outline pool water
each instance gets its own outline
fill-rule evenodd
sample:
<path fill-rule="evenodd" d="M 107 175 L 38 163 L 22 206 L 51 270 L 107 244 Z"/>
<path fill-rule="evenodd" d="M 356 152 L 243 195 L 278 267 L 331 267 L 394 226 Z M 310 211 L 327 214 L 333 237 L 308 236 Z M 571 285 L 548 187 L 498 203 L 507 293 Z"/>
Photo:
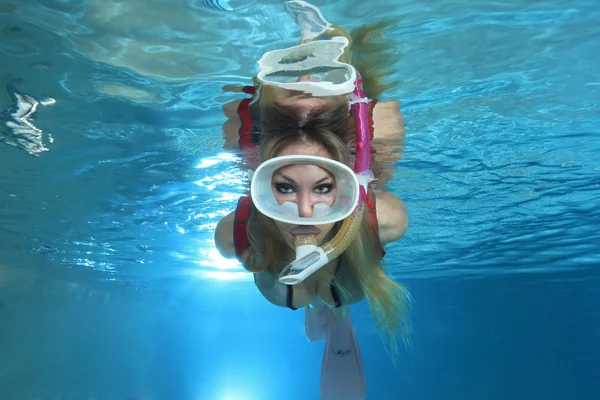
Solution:
<path fill-rule="evenodd" d="M 296 43 L 299 33 L 279 1 L 229 1 L 233 11 L 221 10 L 199 0 L 8 0 L 0 4 L 0 332 L 0 399 L 193 399 L 238 400 L 317 399 L 323 343 L 308 343 L 303 334 L 304 312 L 274 307 L 259 294 L 250 277 L 236 261 L 223 259 L 214 248 L 213 233 L 217 221 L 235 207 L 237 198 L 248 190 L 240 155 L 224 148 L 222 105 L 243 96 L 221 90 L 224 85 L 249 84 L 256 71 L 256 61 L 264 52 Z M 369 399 L 547 400 L 600 398 L 600 77 L 600 8 L 591 0 L 518 2 L 345 0 L 314 2 L 330 21 L 349 28 L 398 16 L 401 24 L 389 34 L 401 42 L 393 78 L 401 82 L 381 98 L 401 101 L 407 132 L 395 175 L 386 186 L 406 202 L 410 218 L 407 236 L 387 247 L 386 264 L 394 278 L 406 284 L 414 298 L 412 350 L 403 352 L 394 366 L 363 303 L 351 310 L 365 366 Z M 38 107 L 25 119 L 18 117 L 17 99 Z"/>

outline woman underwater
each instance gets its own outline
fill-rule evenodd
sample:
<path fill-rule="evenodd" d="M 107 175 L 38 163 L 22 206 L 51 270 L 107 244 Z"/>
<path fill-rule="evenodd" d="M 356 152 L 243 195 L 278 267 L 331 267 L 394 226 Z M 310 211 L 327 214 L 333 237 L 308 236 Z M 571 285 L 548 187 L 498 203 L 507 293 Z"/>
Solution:
<path fill-rule="evenodd" d="M 240 142 L 258 143 L 258 160 L 249 162 L 258 169 L 251 178 L 251 197 L 241 198 L 236 209 L 218 223 L 215 233 L 216 247 L 224 257 L 238 257 L 246 269 L 254 274 L 255 284 L 263 296 L 273 304 L 294 309 L 305 307 L 306 334 L 310 341 L 326 339 L 321 378 L 321 398 L 360 400 L 367 396 L 362 362 L 347 306 L 366 299 L 379 330 L 387 334 L 392 352 L 396 350 L 398 335 L 406 341 L 410 331 L 408 320 L 410 296 L 404 288 L 386 275 L 382 265 L 385 245 L 402 237 L 407 229 L 407 212 L 403 202 L 395 194 L 373 189 L 369 177 L 371 155 L 369 141 L 374 132 L 363 124 L 385 127 L 384 119 L 388 117 L 388 130 L 400 134 L 403 127 L 392 128 L 401 121 L 396 103 L 389 107 L 365 99 L 361 83 L 365 82 L 364 90 L 373 93 L 383 85 L 368 75 L 368 67 L 362 77 L 349 63 L 356 49 L 350 46 L 351 36 L 339 28 L 332 27 L 313 5 L 300 1 L 286 3 L 286 9 L 304 29 L 308 21 L 323 28 L 321 32 L 305 34 L 303 45 L 268 53 L 260 60 L 257 89 L 244 88 L 246 92 L 253 94 L 251 120 L 249 129 L 242 129 L 246 122 L 241 112 Z M 298 268 L 289 263 L 303 261 L 317 253 L 322 255 L 330 243 L 336 248 L 312 268 Z M 278 73 L 286 76 L 285 83 L 273 78 Z M 340 79 L 340 68 L 345 68 L 344 79 Z M 316 40 L 328 36 L 331 40 Z M 354 171 L 347 167 L 354 164 Z"/>

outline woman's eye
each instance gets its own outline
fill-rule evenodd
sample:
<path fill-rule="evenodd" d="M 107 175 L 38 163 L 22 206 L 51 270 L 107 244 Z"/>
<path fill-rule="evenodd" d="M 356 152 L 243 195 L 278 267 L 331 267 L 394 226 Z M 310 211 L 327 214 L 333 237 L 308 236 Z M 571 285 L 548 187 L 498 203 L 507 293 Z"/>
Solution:
<path fill-rule="evenodd" d="M 325 184 L 323 185 L 321 185 L 315 188 L 315 192 L 318 194 L 327 194 L 331 192 L 333 184 Z"/>
<path fill-rule="evenodd" d="M 283 194 L 288 194 L 293 193 L 293 189 L 291 185 L 284 183 L 277 183 L 276 182 L 275 187 L 278 193 Z"/>

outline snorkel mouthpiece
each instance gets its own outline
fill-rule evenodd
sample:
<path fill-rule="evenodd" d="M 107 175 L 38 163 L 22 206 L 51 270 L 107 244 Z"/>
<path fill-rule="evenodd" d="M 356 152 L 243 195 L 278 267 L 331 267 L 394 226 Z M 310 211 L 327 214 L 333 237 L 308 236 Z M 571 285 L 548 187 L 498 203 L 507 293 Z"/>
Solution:
<path fill-rule="evenodd" d="M 327 263 L 327 261 L 322 266 L 320 262 L 322 254 L 317 246 L 317 238 L 316 234 L 299 234 L 294 236 L 294 242 L 296 253 L 296 260 L 289 264 L 284 271 L 288 269 L 295 272 L 287 276 L 283 276 L 283 271 L 280 275 L 279 282 L 290 285 L 296 284 L 301 282 L 305 279 L 304 275 L 300 277 L 297 275 L 308 269 L 312 265 L 315 271 Z M 323 254 L 326 260 L 326 255 Z"/>
<path fill-rule="evenodd" d="M 294 237 L 295 248 L 297 249 L 302 246 L 312 246 L 316 247 L 317 243 L 316 235 L 314 234 L 299 234 Z"/>
<path fill-rule="evenodd" d="M 351 216 L 345 219 L 339 231 L 333 239 L 321 247 L 317 247 L 316 243 L 316 235 L 297 235 L 295 238 L 296 256 L 296 260 L 291 263 L 283 269 L 279 276 L 279 281 L 284 284 L 293 285 L 303 282 L 308 277 L 331 261 L 340 256 L 348 247 L 356 237 L 359 231 L 364 210 L 364 203 L 362 200 Z"/>
<path fill-rule="evenodd" d="M 296 253 L 296 258 L 297 260 L 302 258 L 306 255 L 314 251 L 317 247 L 317 239 L 316 234 L 299 234 L 294 237 L 294 245 Z"/>

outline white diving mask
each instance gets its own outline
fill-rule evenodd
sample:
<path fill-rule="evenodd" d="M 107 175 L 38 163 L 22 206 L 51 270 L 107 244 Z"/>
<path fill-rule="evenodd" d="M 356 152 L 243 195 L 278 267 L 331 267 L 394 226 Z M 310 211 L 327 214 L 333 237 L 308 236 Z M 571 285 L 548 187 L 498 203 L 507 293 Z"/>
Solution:
<path fill-rule="evenodd" d="M 300 225 L 317 225 L 333 223 L 344 219 L 350 215 L 356 208 L 359 200 L 360 188 L 359 180 L 351 168 L 339 162 L 323 157 L 303 155 L 292 155 L 273 158 L 262 163 L 251 176 L 251 185 L 250 189 L 253 202 L 258 211 L 270 218 L 289 224 Z M 333 203 L 317 202 L 312 205 L 312 213 L 310 217 L 304 217 L 300 216 L 298 204 L 292 201 L 285 201 L 285 195 L 278 195 L 279 202 L 276 197 L 277 187 L 274 177 L 280 171 L 286 171 L 283 168 L 296 165 L 313 166 L 323 170 L 333 177 L 333 186 L 336 192 Z M 283 179 L 293 190 L 294 182 Z M 316 182 L 321 178 L 322 174 L 317 174 L 314 180 L 317 188 Z M 310 169 L 302 170 L 310 175 Z M 309 176 L 308 183 L 313 182 Z"/>
<path fill-rule="evenodd" d="M 322 40 L 265 53 L 258 62 L 259 70 L 257 78 L 262 84 L 276 86 L 284 89 L 309 93 L 314 96 L 332 96 L 348 94 L 353 92 L 357 76 L 355 68 L 348 64 L 338 61 L 339 57 L 343 54 L 350 41 L 342 36 L 337 36 L 327 40 Z"/>

